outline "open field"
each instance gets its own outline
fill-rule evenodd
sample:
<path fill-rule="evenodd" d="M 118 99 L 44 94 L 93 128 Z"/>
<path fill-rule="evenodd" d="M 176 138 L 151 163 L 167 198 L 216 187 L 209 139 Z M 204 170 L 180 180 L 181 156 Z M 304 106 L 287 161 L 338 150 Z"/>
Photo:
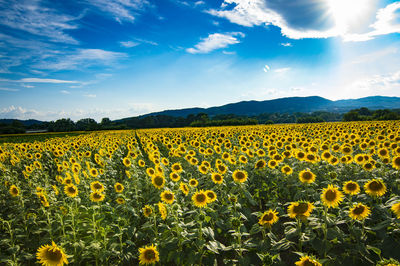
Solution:
<path fill-rule="evenodd" d="M 81 265 L 130 265 L 155 263 L 163 265 L 294 265 L 371 265 L 393 263 L 400 258 L 400 122 L 368 122 L 201 128 L 158 129 L 130 131 L 106 131 L 64 136 L 37 135 L 16 140 L 14 136 L 0 141 L 0 264 L 13 265 L 32 265 L 36 262 Z"/>

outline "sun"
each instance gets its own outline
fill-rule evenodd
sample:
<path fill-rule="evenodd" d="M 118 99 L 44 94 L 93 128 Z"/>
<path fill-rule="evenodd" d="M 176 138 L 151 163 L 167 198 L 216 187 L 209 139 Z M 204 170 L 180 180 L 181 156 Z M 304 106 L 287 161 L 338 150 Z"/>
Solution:
<path fill-rule="evenodd" d="M 329 12 L 333 18 L 338 29 L 342 31 L 348 31 L 350 27 L 358 26 L 356 25 L 365 18 L 373 5 L 373 0 L 350 0 L 352 1 L 344 0 L 326 0 L 329 10 Z"/>

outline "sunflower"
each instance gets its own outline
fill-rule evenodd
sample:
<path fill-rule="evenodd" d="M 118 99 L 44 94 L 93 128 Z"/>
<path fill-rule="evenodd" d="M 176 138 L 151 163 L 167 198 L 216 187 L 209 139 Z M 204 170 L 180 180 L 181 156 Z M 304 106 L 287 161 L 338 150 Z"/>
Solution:
<path fill-rule="evenodd" d="M 221 163 L 222 164 L 218 164 L 216 167 L 219 173 L 221 174 L 225 174 L 227 172 L 227 168 L 225 164 Z"/>
<path fill-rule="evenodd" d="M 343 195 L 342 193 L 337 187 L 330 184 L 327 188 L 324 188 L 321 195 L 321 199 L 324 205 L 328 207 L 329 208 L 336 208 L 343 200 Z"/>
<path fill-rule="evenodd" d="M 372 160 L 370 161 L 369 161 L 363 164 L 363 169 L 367 171 L 370 171 L 374 169 L 375 167 L 374 163 L 373 163 L 374 161 Z"/>
<path fill-rule="evenodd" d="M 144 206 L 142 210 L 145 217 L 149 217 L 153 212 L 153 210 L 151 206 L 147 205 Z"/>
<path fill-rule="evenodd" d="M 125 157 L 123 160 L 123 163 L 125 167 L 130 167 L 131 166 L 131 162 L 129 158 Z"/>
<path fill-rule="evenodd" d="M 259 160 L 255 163 L 255 164 L 254 168 L 257 169 L 263 169 L 266 165 L 266 161 L 262 159 L 261 159 Z"/>
<path fill-rule="evenodd" d="M 289 175 L 293 173 L 293 172 L 292 168 L 288 165 L 284 165 L 281 169 L 281 172 L 287 175 Z"/>
<path fill-rule="evenodd" d="M 117 204 L 121 205 L 124 204 L 125 204 L 125 199 L 119 197 L 119 198 L 116 199 Z"/>
<path fill-rule="evenodd" d="M 172 171 L 178 173 L 182 172 L 183 171 L 182 167 L 180 163 L 174 163 L 171 167 Z"/>
<path fill-rule="evenodd" d="M 206 206 L 207 205 L 207 201 L 208 199 L 206 193 L 202 190 L 201 190 L 192 195 L 192 200 L 193 202 L 196 207 L 202 208 Z"/>
<path fill-rule="evenodd" d="M 98 175 L 99 174 L 97 169 L 93 168 L 92 167 L 89 171 L 89 174 L 93 177 L 97 177 Z"/>
<path fill-rule="evenodd" d="M 216 184 L 222 184 L 223 180 L 223 176 L 221 174 L 217 173 L 212 173 L 211 177 L 213 182 Z"/>
<path fill-rule="evenodd" d="M 364 185 L 365 192 L 369 195 L 374 197 L 378 197 L 383 196 L 386 192 L 386 187 L 384 183 L 380 180 L 378 179 L 374 179 L 369 181 Z"/>
<path fill-rule="evenodd" d="M 151 177 L 153 177 L 156 173 L 157 172 L 153 169 L 155 168 L 150 168 L 152 167 L 146 169 L 146 171 L 147 175 Z"/>
<path fill-rule="evenodd" d="M 302 183 L 306 183 L 309 184 L 314 182 L 316 177 L 314 173 L 313 173 L 308 169 L 304 170 L 299 173 L 299 179 Z"/>
<path fill-rule="evenodd" d="M 215 201 L 217 198 L 217 196 L 215 192 L 211 190 L 206 190 L 205 193 L 207 197 L 207 203 L 211 203 Z"/>
<path fill-rule="evenodd" d="M 67 196 L 72 197 L 72 198 L 77 196 L 78 194 L 78 189 L 75 185 L 72 184 L 64 186 L 64 191 Z"/>
<path fill-rule="evenodd" d="M 104 191 L 104 187 L 103 184 L 98 181 L 95 181 L 91 183 L 90 186 L 91 190 L 93 191 L 102 192 Z"/>
<path fill-rule="evenodd" d="M 175 172 L 171 172 L 170 175 L 170 179 L 175 182 L 179 181 L 180 180 L 180 176 L 179 174 Z"/>
<path fill-rule="evenodd" d="M 103 193 L 96 191 L 94 193 L 93 191 L 90 195 L 90 200 L 93 202 L 100 202 L 104 200 L 105 196 Z"/>
<path fill-rule="evenodd" d="M 354 220 L 363 220 L 370 214 L 370 210 L 369 207 L 361 203 L 357 203 L 359 204 L 354 204 L 352 208 L 349 211 L 349 216 Z"/>
<path fill-rule="evenodd" d="M 398 170 L 400 170 L 400 156 L 396 156 L 398 157 L 394 157 L 392 161 L 392 167 Z"/>
<path fill-rule="evenodd" d="M 400 202 L 398 203 L 396 203 L 392 205 L 391 209 L 397 217 L 399 220 L 400 218 Z"/>
<path fill-rule="evenodd" d="M 278 212 L 275 210 L 269 209 L 268 211 L 264 212 L 260 218 L 258 223 L 261 225 L 269 227 L 273 224 L 277 222 L 279 218 L 278 216 Z"/>
<path fill-rule="evenodd" d="M 359 183 L 357 183 L 353 181 L 348 181 L 344 183 L 343 187 L 343 191 L 347 194 L 351 195 L 355 195 L 359 193 L 360 192 L 360 188 L 358 184 Z"/>
<path fill-rule="evenodd" d="M 301 218 L 310 216 L 310 214 L 312 211 L 314 207 L 314 206 L 312 203 L 301 201 L 297 202 L 293 202 L 289 205 L 288 210 L 287 209 L 290 218 L 297 218 L 297 217 Z"/>
<path fill-rule="evenodd" d="M 52 185 L 53 190 L 56 195 L 60 194 L 59 193 L 59 191 L 56 185 Z"/>
<path fill-rule="evenodd" d="M 123 192 L 124 188 L 124 187 L 121 183 L 117 182 L 118 183 L 115 183 L 114 187 L 116 192 L 119 193 Z"/>
<path fill-rule="evenodd" d="M 163 176 L 157 175 L 152 177 L 152 183 L 156 188 L 160 189 L 164 186 L 165 182 L 165 178 Z"/>
<path fill-rule="evenodd" d="M 140 160 L 139 159 L 138 164 L 140 167 L 145 167 L 146 163 L 144 162 L 146 161 Z"/>
<path fill-rule="evenodd" d="M 233 178 L 235 182 L 240 183 L 242 183 L 246 181 L 248 177 L 248 173 L 244 170 L 235 170 L 232 175 Z"/>
<path fill-rule="evenodd" d="M 42 245 L 37 251 L 36 256 L 40 263 L 45 266 L 61 266 L 68 263 L 67 257 L 63 250 L 59 247 L 53 242 L 52 241 L 52 245 Z"/>
<path fill-rule="evenodd" d="M 200 165 L 198 168 L 199 172 L 203 174 L 207 174 L 209 170 L 209 168 L 205 165 Z"/>
<path fill-rule="evenodd" d="M 10 193 L 12 197 L 16 197 L 19 196 L 20 192 L 19 188 L 17 186 L 13 185 L 12 185 L 9 190 L 9 194 Z"/>
<path fill-rule="evenodd" d="M 322 266 L 322 264 L 317 261 L 318 260 L 312 258 L 308 256 L 302 256 L 299 261 L 295 262 L 295 265 L 300 266 Z"/>
<path fill-rule="evenodd" d="M 192 178 L 192 179 L 189 180 L 189 185 L 192 187 L 197 187 L 198 185 L 198 181 L 197 180 Z"/>
<path fill-rule="evenodd" d="M 268 163 L 268 167 L 272 169 L 276 169 L 275 168 L 278 164 L 278 162 L 274 160 L 269 160 Z"/>
<path fill-rule="evenodd" d="M 164 221 L 166 219 L 167 215 L 167 209 L 165 205 L 163 203 L 159 202 L 158 204 L 158 208 L 161 215 L 161 217 Z"/>
<path fill-rule="evenodd" d="M 162 201 L 168 204 L 172 204 L 174 200 L 174 193 L 170 191 L 166 191 L 168 190 L 164 191 L 163 191 L 160 196 Z"/>
<path fill-rule="evenodd" d="M 151 246 L 146 246 L 143 248 L 139 248 L 139 254 L 140 252 L 139 259 L 139 264 L 141 265 L 146 264 L 144 265 L 152 264 L 159 261 L 159 252 L 158 252 L 156 247 L 152 244 Z"/>
<path fill-rule="evenodd" d="M 190 190 L 188 185 L 182 182 L 180 184 L 180 189 L 182 192 L 183 193 L 186 195 L 188 195 L 188 194 Z"/>

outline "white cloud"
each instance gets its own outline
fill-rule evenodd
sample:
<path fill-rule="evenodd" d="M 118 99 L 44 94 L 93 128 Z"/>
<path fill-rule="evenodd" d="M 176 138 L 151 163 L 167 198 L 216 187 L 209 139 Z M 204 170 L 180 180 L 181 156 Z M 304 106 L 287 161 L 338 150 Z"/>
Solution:
<path fill-rule="evenodd" d="M 283 68 L 275 69 L 274 72 L 279 73 L 285 73 L 291 70 L 291 68 L 290 67 L 287 67 Z"/>
<path fill-rule="evenodd" d="M 70 91 L 65 90 L 61 90 L 60 93 L 68 95 L 66 94 L 70 94 Z"/>
<path fill-rule="evenodd" d="M 199 0 L 201 1 L 196 1 L 194 4 L 195 6 L 204 5 L 205 3 L 206 2 Z"/>
<path fill-rule="evenodd" d="M 74 17 L 60 13 L 53 9 L 41 6 L 39 0 L 10 0 L 12 1 L 0 0 L 0 24 L 5 25 L 11 28 L 24 31 L 35 35 L 47 37 L 52 41 L 73 44 L 77 44 L 79 42 L 65 32 L 67 30 L 72 30 L 78 27 L 74 21 L 80 17 Z"/>
<path fill-rule="evenodd" d="M 149 6 L 149 1 L 145 0 L 87 0 L 88 3 L 109 15 L 113 17 L 117 22 L 121 23 L 125 21 L 133 23 L 135 19 L 138 14 L 138 11 L 142 10 Z"/>
<path fill-rule="evenodd" d="M 21 84 L 22 87 L 29 88 L 33 88 L 36 86 L 31 85 Z"/>
<path fill-rule="evenodd" d="M 263 68 L 263 71 L 267 73 L 270 69 L 271 68 L 267 65 L 266 64 Z"/>
<path fill-rule="evenodd" d="M 15 92 L 20 90 L 18 89 L 12 88 L 8 88 L 0 87 L 0 91 L 6 91 Z"/>
<path fill-rule="evenodd" d="M 233 55 L 237 53 L 234 51 L 222 51 L 222 53 L 228 55 Z"/>
<path fill-rule="evenodd" d="M 18 82 L 33 83 L 53 83 L 57 84 L 66 83 L 80 83 L 77 81 L 63 80 L 55 79 L 51 79 L 33 78 L 22 78 L 24 79 L 16 80 L 14 81 Z M 9 81 L 13 81 L 14 80 L 9 80 Z"/>
<path fill-rule="evenodd" d="M 141 43 L 130 41 L 121 41 L 120 44 L 123 47 L 127 48 L 131 48 L 139 45 Z"/>
<path fill-rule="evenodd" d="M 292 47 L 292 44 L 289 42 L 285 42 L 287 43 L 282 43 L 279 45 L 286 47 Z"/>
<path fill-rule="evenodd" d="M 200 42 L 193 47 L 195 48 L 189 48 L 185 50 L 189 53 L 195 54 L 200 53 L 208 53 L 214 50 L 224 48 L 230 45 L 240 43 L 240 41 L 235 37 L 234 36 L 244 37 L 244 34 L 240 32 L 235 32 L 233 33 L 228 33 L 224 34 L 218 33 L 211 34 L 206 38 L 202 38 Z"/>
<path fill-rule="evenodd" d="M 96 95 L 94 94 L 84 94 L 85 97 L 92 98 L 96 98 Z"/>
<path fill-rule="evenodd" d="M 62 70 L 79 69 L 83 67 L 89 67 L 95 65 L 111 65 L 115 63 L 119 59 L 126 57 L 125 53 L 116 52 L 108 51 L 100 49 L 80 49 L 58 57 L 47 60 L 35 66 L 38 68 L 53 70 L 57 71 Z"/>
<path fill-rule="evenodd" d="M 396 16 L 396 12 L 400 7 L 400 2 L 396 2 L 388 5 L 384 8 L 378 10 L 376 14 L 376 22 L 371 25 L 372 31 L 365 33 L 349 32 L 351 25 L 343 25 L 343 23 L 351 23 L 350 16 L 348 13 L 348 20 L 338 21 L 332 26 L 326 29 L 320 30 L 312 27 L 299 29 L 292 27 L 282 13 L 277 12 L 269 7 L 267 1 L 263 0 L 255 0 L 251 1 L 243 0 L 225 0 L 220 9 L 212 9 L 207 11 L 209 14 L 226 19 L 233 23 L 248 27 L 264 25 L 272 25 L 280 28 L 282 35 L 292 39 L 317 38 L 342 37 L 344 41 L 363 41 L 370 40 L 379 35 L 381 35 L 400 32 L 400 24 L 395 24 Z M 227 9 L 228 4 L 234 4 L 233 9 Z M 340 18 L 340 14 L 334 14 L 336 18 Z M 325 16 L 329 14 L 330 10 L 326 10 Z M 366 6 L 372 5 L 370 0 Z"/>

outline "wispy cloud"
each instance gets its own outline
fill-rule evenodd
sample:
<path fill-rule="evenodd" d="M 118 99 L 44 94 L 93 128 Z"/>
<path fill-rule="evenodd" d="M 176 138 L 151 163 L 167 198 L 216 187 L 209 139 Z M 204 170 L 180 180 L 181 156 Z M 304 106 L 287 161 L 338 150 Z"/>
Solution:
<path fill-rule="evenodd" d="M 286 47 L 292 47 L 292 43 L 288 42 L 284 43 L 282 43 L 279 45 Z"/>
<path fill-rule="evenodd" d="M 275 73 L 285 73 L 291 70 L 291 68 L 290 67 L 287 67 L 283 68 L 279 68 L 274 70 Z"/>
<path fill-rule="evenodd" d="M 127 48 L 131 48 L 139 45 L 141 43 L 130 41 L 121 41 L 120 44 L 123 47 Z"/>
<path fill-rule="evenodd" d="M 139 11 L 144 9 L 150 5 L 149 1 L 145 0 L 87 0 L 88 3 L 93 6 L 112 17 L 118 22 L 121 23 L 124 21 L 132 23 L 137 16 Z"/>
<path fill-rule="evenodd" d="M 69 15 L 59 13 L 57 10 L 43 6 L 42 6 L 38 0 L 10 0 L 12 1 L 0 0 L 0 24 L 4 25 L 13 29 L 21 30 L 35 35 L 47 37 L 52 41 L 73 44 L 78 44 L 78 41 L 65 32 L 66 31 L 78 28 L 78 24 L 74 21 L 80 17 L 73 17 Z"/>
<path fill-rule="evenodd" d="M 50 58 L 43 62 L 36 65 L 37 68 L 43 69 L 56 70 L 54 71 L 63 70 L 67 70 L 76 69 L 89 67 L 95 65 L 111 65 L 115 63 L 119 59 L 126 57 L 125 53 L 116 52 L 99 49 L 80 49 L 71 52 L 67 52 L 61 56 L 54 58 Z"/>
<path fill-rule="evenodd" d="M 20 90 L 18 89 L 12 88 L 8 88 L 0 87 L 0 91 L 4 91 L 15 92 Z"/>
<path fill-rule="evenodd" d="M 240 43 L 239 39 L 235 36 L 242 37 L 244 37 L 244 34 L 240 32 L 236 32 L 232 33 L 227 33 L 223 34 L 219 33 L 210 34 L 207 38 L 202 38 L 200 42 L 193 47 L 195 48 L 191 48 L 185 49 L 189 53 L 195 54 L 202 53 L 208 53 L 214 50 L 224 48 L 230 45 Z"/>
<path fill-rule="evenodd" d="M 16 80 L 16 82 L 34 83 L 53 83 L 57 84 L 66 83 L 79 83 L 78 81 L 64 80 L 55 79 L 51 79 L 33 78 L 22 78 L 24 79 Z"/>
<path fill-rule="evenodd" d="M 68 95 L 66 94 L 70 94 L 70 91 L 65 90 L 61 90 L 60 93 Z"/>

